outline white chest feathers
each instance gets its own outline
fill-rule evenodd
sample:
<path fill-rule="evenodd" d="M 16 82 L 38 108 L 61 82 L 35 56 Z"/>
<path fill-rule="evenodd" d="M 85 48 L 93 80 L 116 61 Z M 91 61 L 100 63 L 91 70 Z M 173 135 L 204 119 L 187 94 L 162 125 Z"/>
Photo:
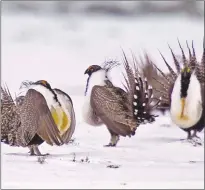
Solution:
<path fill-rule="evenodd" d="M 188 87 L 187 96 L 183 101 L 180 96 L 181 92 L 181 76 L 180 74 L 175 82 L 173 90 L 171 97 L 171 107 L 170 112 L 171 118 L 174 123 L 180 127 L 185 129 L 191 127 L 197 123 L 201 117 L 202 113 L 202 102 L 201 87 L 199 82 L 194 72 L 191 76 L 189 85 Z M 182 105 L 184 100 L 184 110 Z"/>
<path fill-rule="evenodd" d="M 42 94 L 44 97 L 50 110 L 51 110 L 51 107 L 57 108 L 60 107 L 58 102 L 54 99 L 54 95 L 50 90 L 45 87 L 41 85 L 32 85 L 28 88 L 30 89 L 34 89 Z"/>
<path fill-rule="evenodd" d="M 101 86 L 105 85 L 104 79 L 105 81 L 106 77 L 106 71 L 104 70 L 100 70 L 95 72 L 91 75 L 87 85 L 87 91 L 85 96 L 84 101 L 82 108 L 82 112 L 83 120 L 88 124 L 93 126 L 97 126 L 102 124 L 101 120 L 95 114 L 92 107 L 91 106 L 90 101 L 92 97 L 91 96 L 92 88 L 96 85 L 101 85 Z"/>

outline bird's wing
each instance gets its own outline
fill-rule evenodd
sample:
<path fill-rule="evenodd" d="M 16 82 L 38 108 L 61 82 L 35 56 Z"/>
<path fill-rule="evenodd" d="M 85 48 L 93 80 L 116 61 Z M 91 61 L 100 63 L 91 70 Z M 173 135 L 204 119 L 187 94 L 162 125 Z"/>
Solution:
<path fill-rule="evenodd" d="M 198 64 L 200 63 L 196 64 L 196 68 L 195 66 L 196 69 L 195 69 L 197 77 L 200 82 L 201 83 L 205 83 L 205 64 Z"/>
<path fill-rule="evenodd" d="M 29 89 L 26 95 L 23 103 L 21 107 L 20 106 L 21 126 L 20 132 L 19 134 L 22 141 L 22 143 L 25 147 L 30 142 L 35 135 L 36 133 L 44 140 L 49 144 L 52 145 L 58 145 L 58 146 L 62 144 L 62 140 L 60 136 L 60 133 L 53 119 L 45 99 L 43 95 L 37 91 L 33 89 Z"/>
<path fill-rule="evenodd" d="M 131 128 L 133 121 L 131 118 L 131 115 L 125 104 L 125 100 L 122 96 L 120 92 L 116 93 L 119 89 L 115 87 L 109 88 L 111 87 L 103 86 L 97 86 L 97 85 L 93 87 L 91 95 L 91 105 L 93 109 L 96 113 L 107 126 L 110 129 L 117 134 L 124 135 L 122 136 L 129 135 L 136 129 Z"/>
<path fill-rule="evenodd" d="M 203 108 L 202 114 L 203 119 L 204 117 L 203 121 L 204 127 L 205 125 L 205 83 L 201 83 L 201 87 L 202 101 L 202 110 Z"/>
<path fill-rule="evenodd" d="M 205 82 L 203 83 L 201 83 L 201 87 L 202 101 L 203 107 L 205 110 Z"/>
<path fill-rule="evenodd" d="M 58 97 L 58 99 L 61 99 L 61 102 L 62 100 L 65 106 L 65 108 L 70 116 L 70 118 L 69 118 L 71 121 L 70 125 L 66 132 L 62 135 L 62 138 L 65 144 L 69 143 L 74 132 L 75 131 L 76 121 L 75 113 L 72 100 L 70 96 L 64 92 L 59 89 L 54 88 L 56 89 L 53 90 L 57 93 Z"/>

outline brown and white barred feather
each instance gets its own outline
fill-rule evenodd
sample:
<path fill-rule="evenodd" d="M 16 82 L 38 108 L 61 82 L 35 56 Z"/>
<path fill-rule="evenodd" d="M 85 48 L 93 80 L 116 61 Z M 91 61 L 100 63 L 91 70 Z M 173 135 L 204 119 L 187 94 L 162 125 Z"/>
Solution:
<path fill-rule="evenodd" d="M 132 106 L 131 110 L 136 121 L 140 124 L 148 122 L 150 123 L 154 121 L 155 121 L 155 119 L 156 115 L 152 115 L 151 112 L 159 105 L 161 97 L 157 98 L 153 96 L 153 91 L 152 87 L 148 83 L 147 79 L 146 78 L 143 80 L 137 67 L 138 62 L 137 61 L 133 54 L 133 62 L 132 60 L 133 65 L 130 64 L 124 52 L 123 51 L 124 59 L 124 66 L 126 74 L 125 76 L 124 74 L 124 79 L 125 83 L 124 86 L 127 92 L 128 96 L 128 100 Z M 154 99 L 155 100 L 156 100 L 154 106 L 153 103 Z"/>
<path fill-rule="evenodd" d="M 133 114 L 138 123 L 151 123 L 156 120 L 155 119 L 156 115 L 151 114 L 152 111 L 159 105 L 160 101 L 160 98 L 153 106 L 152 104 L 154 99 L 156 99 L 153 96 L 153 90 L 151 86 L 150 85 L 149 86 L 146 78 L 145 77 L 144 82 L 139 74 L 136 78 L 135 76 L 135 88 L 133 94 Z"/>

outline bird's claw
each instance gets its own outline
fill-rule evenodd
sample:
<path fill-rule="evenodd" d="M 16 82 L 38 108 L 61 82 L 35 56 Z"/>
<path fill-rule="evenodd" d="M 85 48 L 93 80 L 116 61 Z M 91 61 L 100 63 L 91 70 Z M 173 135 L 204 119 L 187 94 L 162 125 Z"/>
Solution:
<path fill-rule="evenodd" d="M 115 144 L 110 143 L 106 145 L 103 146 L 106 147 L 115 147 L 117 145 Z"/>

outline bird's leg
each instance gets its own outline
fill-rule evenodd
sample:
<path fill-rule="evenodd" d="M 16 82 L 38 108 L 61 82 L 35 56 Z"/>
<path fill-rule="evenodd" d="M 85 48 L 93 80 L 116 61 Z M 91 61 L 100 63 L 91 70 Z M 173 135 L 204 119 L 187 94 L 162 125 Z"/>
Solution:
<path fill-rule="evenodd" d="M 30 151 L 29 150 L 30 156 L 32 156 L 36 155 L 34 151 L 34 150 L 33 146 L 28 146 L 28 147 Z"/>
<path fill-rule="evenodd" d="M 192 139 L 194 137 L 199 139 L 201 138 L 197 136 L 197 130 L 194 130 L 194 133 L 192 135 Z"/>
<path fill-rule="evenodd" d="M 202 145 L 203 143 L 200 137 L 197 136 L 197 130 L 194 130 L 194 132 L 191 137 L 191 138 L 193 141 L 196 147 L 197 144 L 198 145 Z"/>
<path fill-rule="evenodd" d="M 105 147 L 115 147 L 117 144 L 120 138 L 119 139 L 119 135 L 115 134 L 114 132 L 109 129 L 108 129 L 111 135 L 111 137 L 110 141 L 108 145 L 105 145 Z"/>
<path fill-rule="evenodd" d="M 38 146 L 34 146 L 33 148 L 35 153 L 36 153 L 37 156 L 48 156 L 50 154 L 46 153 L 48 154 L 41 154 L 40 149 L 39 151 Z"/>
<path fill-rule="evenodd" d="M 188 133 L 187 139 L 190 140 L 192 138 L 191 133 L 191 131 L 186 132 Z"/>

